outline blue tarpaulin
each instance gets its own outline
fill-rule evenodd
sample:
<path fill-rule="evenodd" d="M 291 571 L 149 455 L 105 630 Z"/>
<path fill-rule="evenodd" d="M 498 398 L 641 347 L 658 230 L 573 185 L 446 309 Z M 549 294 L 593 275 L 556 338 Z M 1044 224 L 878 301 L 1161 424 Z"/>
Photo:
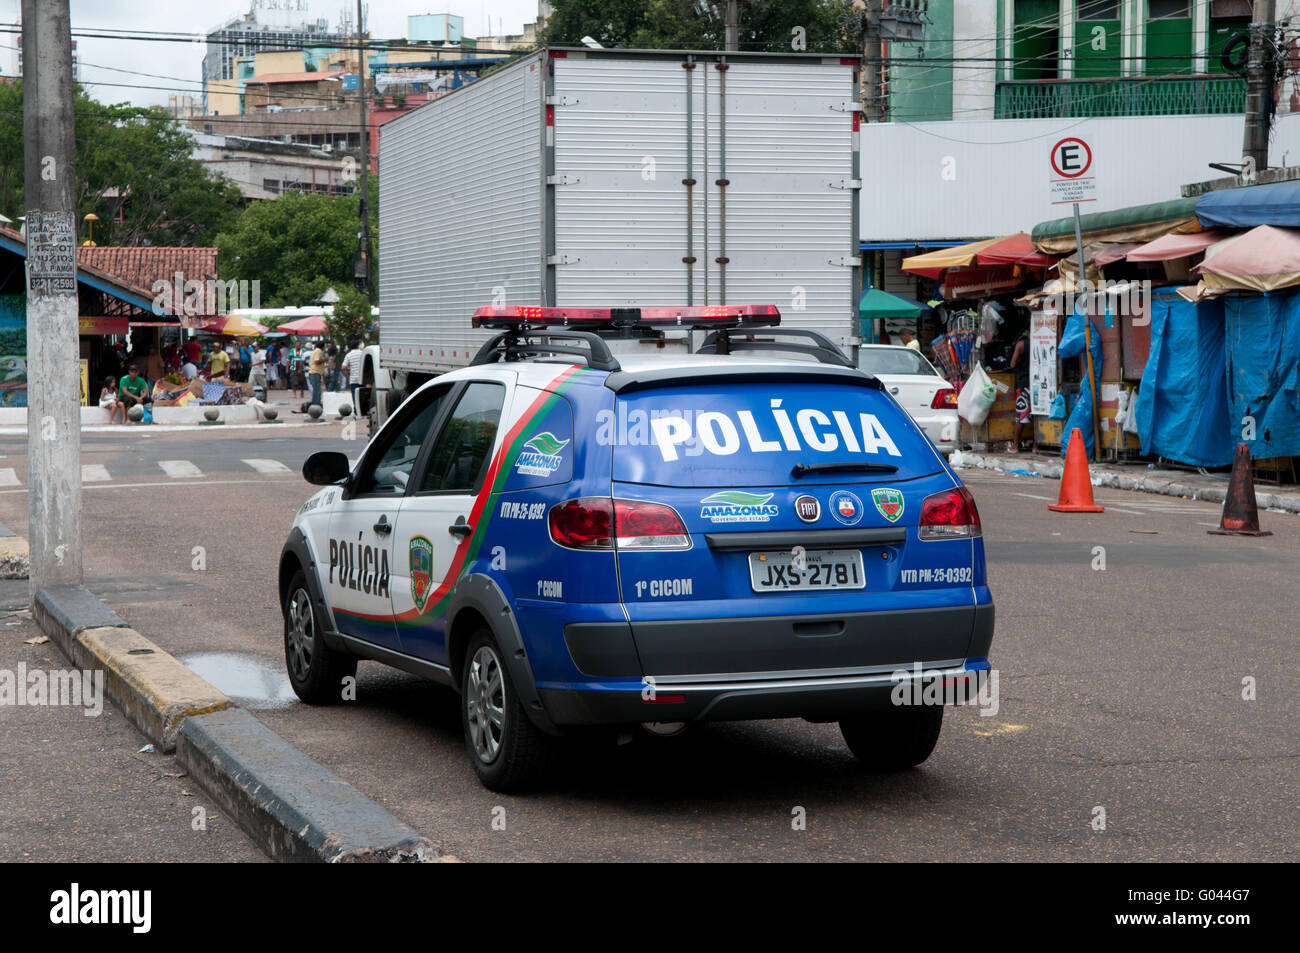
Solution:
<path fill-rule="evenodd" d="M 1094 386 L 1100 398 L 1100 379 L 1102 360 L 1102 348 L 1099 330 L 1094 326 L 1091 333 L 1092 383 L 1088 381 L 1086 357 L 1084 364 L 1084 376 L 1079 395 L 1065 423 L 1060 455 L 1065 456 L 1073 429 L 1078 428 L 1082 432 L 1088 458 L 1092 458 L 1094 450 L 1094 411 L 1092 397 Z M 1058 348 L 1058 356 L 1063 359 L 1069 359 L 1083 354 L 1087 340 L 1086 327 L 1089 321 L 1080 303 L 1067 321 Z"/>
<path fill-rule="evenodd" d="M 1203 226 L 1218 226 L 1244 228 L 1264 225 L 1300 227 L 1300 180 L 1206 192 L 1198 198 L 1196 204 L 1196 216 Z"/>
<path fill-rule="evenodd" d="M 1300 455 L 1300 292 L 1286 291 L 1259 295 L 1236 295 L 1225 298 L 1228 425 L 1233 431 L 1232 440 L 1239 438 L 1250 444 L 1252 457 L 1256 459 Z"/>
<path fill-rule="evenodd" d="M 1220 466 L 1232 463 L 1235 445 L 1229 410 L 1224 341 L 1224 300 L 1214 299 L 1192 304 L 1166 288 L 1152 294 L 1150 350 L 1136 405 L 1136 420 L 1143 455 L 1157 455 L 1196 466 Z"/>

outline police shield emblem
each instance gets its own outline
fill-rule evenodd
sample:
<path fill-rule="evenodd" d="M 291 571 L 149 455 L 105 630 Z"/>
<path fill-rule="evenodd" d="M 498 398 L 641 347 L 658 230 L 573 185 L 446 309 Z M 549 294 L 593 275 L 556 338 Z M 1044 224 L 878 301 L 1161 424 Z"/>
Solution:
<path fill-rule="evenodd" d="M 901 492 L 894 488 L 878 488 L 872 490 L 872 499 L 877 509 L 889 522 L 895 523 L 901 518 L 904 508 L 904 498 Z"/>
<path fill-rule="evenodd" d="M 423 613 L 432 590 L 432 562 L 433 548 L 431 542 L 423 536 L 416 536 L 410 540 L 409 553 L 410 585 L 412 598 L 417 612 Z"/>

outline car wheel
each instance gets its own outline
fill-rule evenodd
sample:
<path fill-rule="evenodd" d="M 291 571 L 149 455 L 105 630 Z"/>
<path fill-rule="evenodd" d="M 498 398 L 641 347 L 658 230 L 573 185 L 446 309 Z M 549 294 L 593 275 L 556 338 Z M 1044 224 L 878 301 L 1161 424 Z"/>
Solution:
<path fill-rule="evenodd" d="M 300 699 L 308 704 L 328 704 L 342 700 L 342 679 L 356 675 L 357 658 L 330 648 L 322 637 L 303 571 L 299 570 L 293 576 L 288 587 L 283 607 L 286 667 L 291 685 Z"/>
<path fill-rule="evenodd" d="M 485 628 L 475 633 L 469 643 L 461 676 L 462 720 L 468 755 L 481 782 L 489 789 L 501 792 L 516 791 L 533 785 L 545 778 L 553 755 L 554 741 L 535 727 L 524 712 L 501 651 L 490 632 Z"/>
<path fill-rule="evenodd" d="M 897 706 L 896 707 L 858 714 L 840 719 L 841 732 L 850 750 L 859 761 L 874 769 L 890 771 L 906 770 L 924 762 L 933 751 L 940 734 L 944 708 L 939 705 Z"/>

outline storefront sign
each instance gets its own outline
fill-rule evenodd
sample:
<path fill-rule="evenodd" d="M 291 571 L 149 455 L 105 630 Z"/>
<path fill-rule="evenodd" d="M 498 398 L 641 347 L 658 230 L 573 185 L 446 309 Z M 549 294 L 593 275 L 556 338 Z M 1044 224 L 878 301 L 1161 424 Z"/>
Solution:
<path fill-rule="evenodd" d="M 1030 354 L 1030 392 L 1031 414 L 1045 416 L 1050 413 L 1051 405 L 1057 394 L 1057 329 L 1058 317 L 1055 311 L 1037 311 L 1031 313 L 1029 344 Z"/>
<path fill-rule="evenodd" d="M 90 316 L 78 316 L 78 330 L 80 335 L 124 335 L 128 333 L 128 317 Z"/>

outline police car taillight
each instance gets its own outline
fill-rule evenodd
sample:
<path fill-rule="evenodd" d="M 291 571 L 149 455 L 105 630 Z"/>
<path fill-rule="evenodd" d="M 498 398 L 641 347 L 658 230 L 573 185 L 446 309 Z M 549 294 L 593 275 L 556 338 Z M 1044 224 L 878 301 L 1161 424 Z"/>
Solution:
<path fill-rule="evenodd" d="M 921 540 L 940 540 L 978 537 L 982 535 L 981 523 L 974 499 L 967 488 L 963 486 L 929 496 L 922 503 L 918 535 Z"/>
<path fill-rule="evenodd" d="M 616 539 L 618 548 L 644 550 L 674 550 L 690 548 L 689 536 L 679 516 L 671 507 L 642 501 L 613 500 L 599 497 L 574 499 L 551 508 L 548 519 L 550 534 L 554 542 L 568 548 L 588 550 L 611 550 Z"/>
<path fill-rule="evenodd" d="M 758 305 L 728 305 L 669 307 L 618 307 L 594 308 L 519 306 L 501 307 L 480 307 L 473 314 L 471 326 L 503 330 L 518 330 L 528 328 L 588 328 L 675 327 L 692 328 L 752 326 L 763 327 L 780 325 L 780 311 L 774 304 Z"/>

